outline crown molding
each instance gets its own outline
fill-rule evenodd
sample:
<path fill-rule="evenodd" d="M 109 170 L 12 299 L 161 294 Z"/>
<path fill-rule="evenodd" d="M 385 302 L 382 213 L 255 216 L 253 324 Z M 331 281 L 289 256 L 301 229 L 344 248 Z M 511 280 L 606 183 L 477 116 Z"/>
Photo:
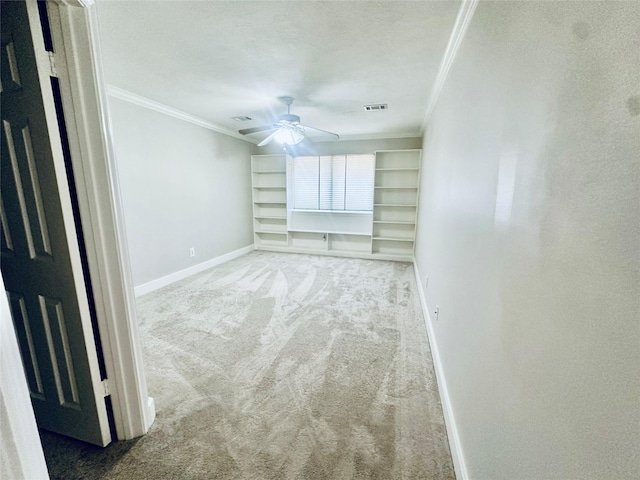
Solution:
<path fill-rule="evenodd" d="M 184 121 L 189 122 L 202 127 L 255 144 L 259 143 L 260 139 L 254 139 L 241 135 L 236 132 L 208 121 L 200 117 L 195 116 L 121 88 L 109 84 L 107 87 L 107 92 L 110 97 L 117 98 L 125 101 Z M 340 136 L 339 140 L 328 139 L 326 140 L 314 140 L 312 136 L 312 141 L 321 142 L 371 140 L 405 138 L 418 138 L 422 137 L 422 133 L 418 132 L 396 133 L 359 134 Z"/>
<path fill-rule="evenodd" d="M 341 135 L 339 140 L 334 141 L 347 141 L 370 140 L 392 139 L 407 138 L 420 138 L 423 136 L 421 132 L 415 132 L 411 133 L 389 133 L 367 134 Z M 321 142 L 330 141 L 332 140 L 324 140 Z"/>
<path fill-rule="evenodd" d="M 87 8 L 93 6 L 95 2 L 95 0 L 55 0 L 55 2 L 62 6 L 70 7 L 74 7 Z"/>
<path fill-rule="evenodd" d="M 451 35 L 440 65 L 436 78 L 432 87 L 426 111 L 421 130 L 424 134 L 432 113 L 438 100 L 456 55 L 460 47 L 476 8 L 479 0 L 463 0 L 453 27 Z"/>
<path fill-rule="evenodd" d="M 194 124 L 214 131 L 252 143 L 251 140 L 234 131 L 208 121 L 200 117 L 195 116 L 153 100 L 112 85 L 107 85 L 107 92 L 109 96 L 120 99 L 139 106 Z"/>

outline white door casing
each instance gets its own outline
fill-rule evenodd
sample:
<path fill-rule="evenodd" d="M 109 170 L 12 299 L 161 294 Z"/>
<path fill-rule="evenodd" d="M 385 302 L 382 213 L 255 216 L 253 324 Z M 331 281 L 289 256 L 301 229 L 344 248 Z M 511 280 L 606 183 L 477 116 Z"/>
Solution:
<path fill-rule="evenodd" d="M 87 258 L 92 283 L 97 321 L 102 343 L 116 433 L 119 440 L 131 439 L 146 434 L 155 419 L 155 405 L 148 392 L 136 317 L 135 300 L 118 178 L 113 148 L 106 90 L 102 72 L 102 61 L 96 7 L 93 0 L 58 0 L 48 3 L 52 37 L 71 154 L 71 162 L 76 183 L 77 200 L 84 233 Z"/>
<path fill-rule="evenodd" d="M 1 170 L 2 184 L 2 270 L 34 410 L 39 427 L 102 446 L 112 442 L 104 392 L 76 232 L 52 88 L 49 74 L 51 69 L 45 47 L 36 3 L 2 2 L 2 166 Z"/>

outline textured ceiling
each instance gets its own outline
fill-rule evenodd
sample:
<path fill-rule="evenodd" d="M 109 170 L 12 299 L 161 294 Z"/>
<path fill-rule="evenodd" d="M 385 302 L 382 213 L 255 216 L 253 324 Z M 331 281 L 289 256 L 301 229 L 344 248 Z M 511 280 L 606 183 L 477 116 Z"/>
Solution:
<path fill-rule="evenodd" d="M 287 109 L 276 97 L 289 95 L 296 98 L 291 111 L 300 116 L 303 124 L 338 133 L 342 138 L 357 138 L 420 135 L 430 90 L 446 47 L 461 2 L 455 1 L 122 1 L 99 0 L 98 10 L 106 79 L 109 84 L 183 111 L 233 131 L 271 122 Z M 364 112 L 363 104 L 388 103 L 387 111 Z M 240 115 L 250 116 L 252 121 L 239 123 L 231 118 Z M 247 140 L 258 141 L 266 134 L 254 134 Z"/>

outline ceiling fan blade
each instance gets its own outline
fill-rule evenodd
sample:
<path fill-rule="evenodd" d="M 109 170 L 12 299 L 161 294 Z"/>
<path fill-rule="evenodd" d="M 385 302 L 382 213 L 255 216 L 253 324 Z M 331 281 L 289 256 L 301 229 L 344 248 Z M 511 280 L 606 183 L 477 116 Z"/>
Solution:
<path fill-rule="evenodd" d="M 333 136 L 337 139 L 339 139 L 340 138 L 338 134 L 324 130 L 313 127 L 307 126 L 308 125 L 303 125 L 306 131 L 308 128 L 309 130 L 313 130 L 326 134 Z"/>
<path fill-rule="evenodd" d="M 271 142 L 280 131 L 281 130 L 277 129 L 276 130 L 260 142 L 257 146 L 263 146 Z"/>
<path fill-rule="evenodd" d="M 239 130 L 239 134 L 245 135 L 259 132 L 268 130 L 277 129 L 279 125 L 264 125 L 262 126 L 244 129 Z"/>

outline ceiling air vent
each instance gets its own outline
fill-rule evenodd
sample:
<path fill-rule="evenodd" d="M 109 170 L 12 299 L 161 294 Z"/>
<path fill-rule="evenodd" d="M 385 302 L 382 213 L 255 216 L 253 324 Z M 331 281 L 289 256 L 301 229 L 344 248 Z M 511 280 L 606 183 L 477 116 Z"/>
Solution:
<path fill-rule="evenodd" d="M 236 117 L 232 117 L 232 119 L 238 122 L 242 122 L 252 120 L 252 118 L 247 116 L 234 116 Z"/>
<path fill-rule="evenodd" d="M 364 105 L 364 109 L 367 111 L 383 110 L 387 110 L 388 109 L 388 105 L 386 104 L 371 104 L 369 105 Z"/>

